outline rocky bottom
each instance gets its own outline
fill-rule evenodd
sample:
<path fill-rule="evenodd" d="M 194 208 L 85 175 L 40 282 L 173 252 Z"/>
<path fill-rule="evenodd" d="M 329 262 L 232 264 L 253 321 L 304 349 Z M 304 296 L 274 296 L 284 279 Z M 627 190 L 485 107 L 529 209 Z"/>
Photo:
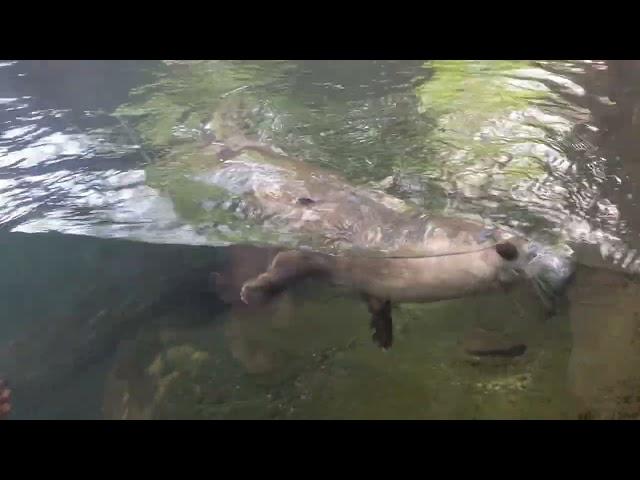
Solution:
<path fill-rule="evenodd" d="M 105 389 L 104 416 L 109 419 L 464 419 L 577 418 L 574 399 L 567 388 L 567 369 L 571 348 L 570 328 L 566 318 L 558 317 L 545 322 L 527 294 L 521 292 L 510 296 L 499 295 L 424 305 L 400 305 L 394 313 L 396 342 L 390 351 L 379 350 L 371 341 L 365 305 L 327 289 L 304 290 L 308 293 L 295 292 L 259 312 L 234 306 L 217 321 L 196 327 L 147 329 L 120 346 Z M 182 308 L 165 315 L 190 315 L 188 309 Z"/>

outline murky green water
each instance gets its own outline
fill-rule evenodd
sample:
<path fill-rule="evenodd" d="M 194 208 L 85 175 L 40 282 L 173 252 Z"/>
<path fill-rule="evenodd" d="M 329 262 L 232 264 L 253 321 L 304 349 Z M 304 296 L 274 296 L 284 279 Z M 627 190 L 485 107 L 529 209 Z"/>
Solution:
<path fill-rule="evenodd" d="M 12 385 L 12 418 L 209 419 L 458 419 L 637 418 L 640 411 L 637 282 L 636 142 L 639 66 L 633 62 L 424 61 L 326 62 L 173 61 L 169 62 L 2 62 L 0 68 L 0 221 L 4 260 L 0 293 L 6 307 L 0 317 L 0 372 Z M 393 304 L 394 345 L 385 352 L 372 343 L 367 308 L 356 293 L 306 280 L 265 306 L 246 306 L 237 299 L 238 285 L 264 271 L 274 255 L 264 244 L 292 247 L 314 243 L 317 238 L 303 235 L 247 204 L 241 190 L 223 189 L 198 179 L 221 161 L 210 145 L 232 147 L 241 134 L 301 162 L 304 180 L 324 171 L 340 174 L 347 184 L 399 202 L 410 211 L 476 216 L 545 242 L 573 248 L 580 266 L 563 309 L 549 319 L 530 288 L 428 304 Z M 480 356 L 469 353 L 468 343 L 490 334 L 507 344 L 527 345 L 522 355 Z M 210 272 L 221 272 L 230 281 L 227 291 L 211 284 Z M 253 162 L 274 163 L 273 154 L 249 153 Z"/>

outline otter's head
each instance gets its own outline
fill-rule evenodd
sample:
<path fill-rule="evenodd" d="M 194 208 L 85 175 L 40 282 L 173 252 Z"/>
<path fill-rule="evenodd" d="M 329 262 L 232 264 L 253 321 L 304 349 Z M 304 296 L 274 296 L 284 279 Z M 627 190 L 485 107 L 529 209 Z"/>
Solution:
<path fill-rule="evenodd" d="M 513 272 L 529 281 L 545 306 L 552 313 L 556 311 L 559 301 L 564 297 L 566 290 L 574 276 L 576 266 L 572 251 L 567 247 L 550 246 L 534 241 L 529 241 L 513 238 L 508 240 L 504 240 L 496 245 L 496 250 L 500 256 L 509 262 Z"/>

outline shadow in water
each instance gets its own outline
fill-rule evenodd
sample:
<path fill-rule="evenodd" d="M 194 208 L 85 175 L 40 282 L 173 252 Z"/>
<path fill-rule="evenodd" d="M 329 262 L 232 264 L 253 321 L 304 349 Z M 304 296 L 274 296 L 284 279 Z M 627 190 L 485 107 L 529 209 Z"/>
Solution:
<path fill-rule="evenodd" d="M 141 327 L 161 328 L 175 322 L 185 325 L 212 322 L 224 306 L 207 288 L 208 273 L 221 261 L 220 252 L 213 249 L 188 248 L 177 246 L 156 246 L 124 241 L 107 241 L 98 239 L 50 234 L 34 235 L 4 234 L 0 238 L 5 261 L 0 283 L 4 296 L 4 320 L 0 326 L 0 374 L 11 383 L 14 394 L 14 413 L 16 418 L 40 418 L 93 417 L 100 416 L 101 391 L 105 372 L 119 343 L 133 337 Z M 166 314 L 187 309 L 190 315 L 179 316 Z"/>

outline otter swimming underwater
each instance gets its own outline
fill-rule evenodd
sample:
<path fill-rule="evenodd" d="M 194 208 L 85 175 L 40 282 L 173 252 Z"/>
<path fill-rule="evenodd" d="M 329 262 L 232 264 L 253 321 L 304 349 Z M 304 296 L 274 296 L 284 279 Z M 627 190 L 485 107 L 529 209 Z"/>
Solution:
<path fill-rule="evenodd" d="M 466 218 L 432 216 L 416 211 L 402 200 L 372 188 L 353 186 L 338 175 L 291 158 L 272 147 L 235 136 L 227 141 L 208 145 L 207 152 L 219 160 L 216 166 L 191 177 L 197 181 L 226 190 L 237 199 L 235 214 L 282 239 L 282 251 L 277 254 L 265 272 L 244 282 L 239 293 L 242 302 L 258 305 L 303 279 L 311 277 L 321 278 L 356 292 L 365 299 L 370 313 L 374 339 L 380 347 L 389 348 L 393 342 L 391 308 L 392 303 L 411 302 L 431 302 L 504 289 L 520 281 L 531 281 L 548 305 L 570 277 L 574 269 L 571 260 L 503 228 Z"/>

